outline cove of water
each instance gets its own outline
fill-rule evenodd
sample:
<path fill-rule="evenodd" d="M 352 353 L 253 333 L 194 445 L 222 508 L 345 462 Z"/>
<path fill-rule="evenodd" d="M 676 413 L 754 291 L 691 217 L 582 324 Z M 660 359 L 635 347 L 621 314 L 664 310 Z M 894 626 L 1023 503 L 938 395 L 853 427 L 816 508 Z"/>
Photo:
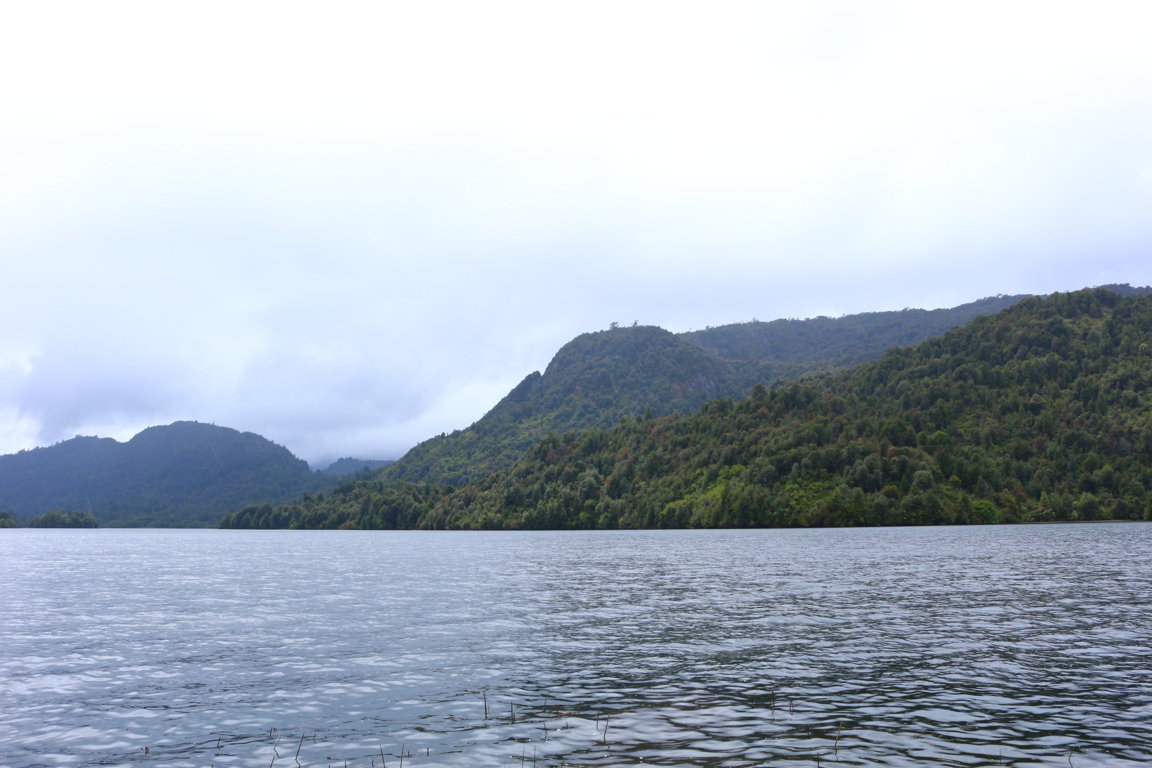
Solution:
<path fill-rule="evenodd" d="M 498 533 L 157 530 L 0 530 L 0 765 L 22 768 L 69 766 L 475 766 L 1053 766 L 1131 766 L 1152 764 L 1152 524 L 1071 525 L 823 530 Z"/>

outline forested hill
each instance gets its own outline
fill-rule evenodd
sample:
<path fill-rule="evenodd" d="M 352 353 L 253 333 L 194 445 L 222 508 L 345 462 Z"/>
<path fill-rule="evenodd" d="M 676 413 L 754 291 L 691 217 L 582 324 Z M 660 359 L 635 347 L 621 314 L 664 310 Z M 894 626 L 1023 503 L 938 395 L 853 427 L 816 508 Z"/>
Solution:
<path fill-rule="evenodd" d="M 768 385 L 818 370 L 829 370 L 877 358 L 890 347 L 919 343 L 982 314 L 994 313 L 1025 297 L 1000 295 L 950 309 L 868 313 L 842 317 L 743 323 L 676 335 L 656 327 L 625 327 L 581 335 L 561 348 L 543 374 L 534 372 L 473 426 L 421 442 L 382 474 L 389 479 L 459 485 L 478 479 L 521 459 L 530 446 L 550 433 L 612 426 L 627 417 L 693 412 L 710 399 L 745 397 L 755 384 Z"/>
<path fill-rule="evenodd" d="M 52 446 L 0 456 L 0 509 L 11 511 L 23 522 L 42 513 L 59 510 L 92 512 L 102 526 L 190 527 L 216 525 L 223 514 L 256 501 L 282 501 L 331 486 L 333 479 L 310 472 L 307 464 L 283 448 L 258 435 L 196 422 L 178 422 L 146 429 L 124 444 L 108 438 L 77 437 Z"/>
<path fill-rule="evenodd" d="M 649 412 L 655 415 L 694 411 L 707 400 L 746 393 L 751 385 L 735 369 L 700 347 L 658 327 L 634 326 L 580 335 L 559 350 L 543 374 L 531 373 L 490 411 L 469 428 L 422 442 L 382 473 L 391 479 L 461 484 L 510 465 L 522 457 L 530 446 L 550 432 L 611 426 L 627 416 Z"/>
<path fill-rule="evenodd" d="M 614 428 L 554 435 L 536 444 L 522 461 L 461 490 L 363 480 L 293 505 L 244 510 L 225 519 L 225 525 L 289 527 L 562 528 L 879 525 L 1150 518 L 1152 510 L 1152 298 L 1095 290 L 1030 299 L 916 347 L 892 350 L 878 361 L 770 390 L 761 387 L 744 399 L 711 401 L 695 414 L 629 420 Z"/>

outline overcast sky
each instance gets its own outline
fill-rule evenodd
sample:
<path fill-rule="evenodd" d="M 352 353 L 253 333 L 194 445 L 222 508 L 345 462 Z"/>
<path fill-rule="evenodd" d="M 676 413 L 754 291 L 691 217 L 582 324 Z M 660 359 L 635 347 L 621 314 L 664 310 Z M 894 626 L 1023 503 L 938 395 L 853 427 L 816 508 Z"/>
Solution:
<path fill-rule="evenodd" d="M 187 418 L 260 433 L 316 465 L 344 456 L 393 459 L 424 438 L 469 425 L 574 335 L 635 321 L 680 331 L 743 321 L 955 305 L 998 293 L 1045 293 L 1115 282 L 1152 284 L 1152 6 L 1145 2 L 548 2 L 66 2 L 0 2 L 0 454 L 85 434 L 127 439 L 144 427 Z"/>

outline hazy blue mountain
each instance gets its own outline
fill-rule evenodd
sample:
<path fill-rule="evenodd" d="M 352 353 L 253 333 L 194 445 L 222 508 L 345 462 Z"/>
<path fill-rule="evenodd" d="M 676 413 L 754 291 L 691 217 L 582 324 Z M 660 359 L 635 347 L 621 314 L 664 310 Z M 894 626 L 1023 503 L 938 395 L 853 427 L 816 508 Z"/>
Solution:
<path fill-rule="evenodd" d="M 110 438 L 78 437 L 51 446 L 0 456 L 0 509 L 12 511 L 23 522 L 43 513 L 58 510 L 90 512 L 104 526 L 189 527 L 215 525 L 222 515 L 245 504 L 287 499 L 328 487 L 334 480 L 310 471 L 307 463 L 259 435 L 197 422 L 177 422 L 170 425 L 147 428 L 124 444 Z"/>

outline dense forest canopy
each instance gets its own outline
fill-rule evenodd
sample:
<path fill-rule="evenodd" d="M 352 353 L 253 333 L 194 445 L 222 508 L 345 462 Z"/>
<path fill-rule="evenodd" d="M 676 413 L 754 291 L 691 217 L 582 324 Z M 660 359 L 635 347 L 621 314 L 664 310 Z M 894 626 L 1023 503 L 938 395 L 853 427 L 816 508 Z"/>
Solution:
<path fill-rule="evenodd" d="M 913 348 L 899 348 L 847 372 L 827 373 L 772 388 L 757 386 L 748 398 L 711 400 L 695 413 L 629 418 L 617 426 L 551 434 L 534 445 L 522 460 L 460 488 L 364 478 L 286 505 L 249 507 L 224 518 L 225 527 L 483 528 L 498 529 L 565 528 L 887 525 L 1152 518 L 1152 297 L 1099 289 L 1025 300 Z"/>
<path fill-rule="evenodd" d="M 78 510 L 53 510 L 33 517 L 29 523 L 29 527 L 36 528 L 98 528 L 99 524 L 96 518 L 89 512 Z"/>

